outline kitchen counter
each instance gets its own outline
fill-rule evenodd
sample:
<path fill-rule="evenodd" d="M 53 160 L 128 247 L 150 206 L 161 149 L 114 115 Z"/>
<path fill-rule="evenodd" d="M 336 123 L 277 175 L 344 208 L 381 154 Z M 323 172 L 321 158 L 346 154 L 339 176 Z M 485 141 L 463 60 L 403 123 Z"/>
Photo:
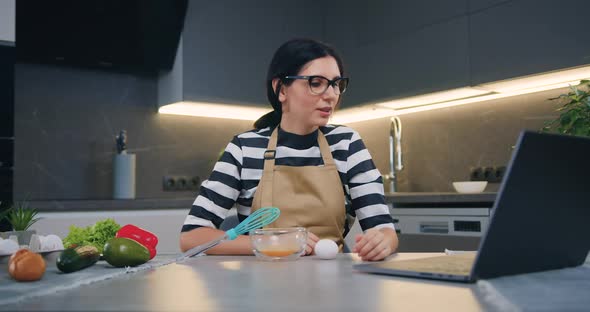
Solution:
<path fill-rule="evenodd" d="M 452 192 L 398 192 L 394 193 L 385 193 L 386 203 L 397 204 L 420 204 L 424 203 L 439 204 L 453 204 L 486 203 L 490 204 L 494 202 L 496 197 L 497 193 L 491 192 L 468 194 L 464 194 Z"/>
<path fill-rule="evenodd" d="M 131 210 L 150 210 L 173 209 L 190 209 L 195 198 L 182 197 L 184 198 L 160 198 L 138 199 L 117 200 L 113 199 L 95 200 L 46 200 L 32 201 L 28 202 L 30 207 L 34 208 L 42 212 L 59 212 L 82 211 L 108 211 Z"/>
<path fill-rule="evenodd" d="M 590 303 L 590 298 L 587 294 L 589 263 L 581 267 L 504 277 L 467 284 L 375 275 L 358 272 L 352 266 L 360 261 L 355 254 L 340 254 L 335 260 L 320 260 L 313 256 L 302 258 L 296 261 L 276 262 L 259 261 L 254 256 L 204 256 L 192 258 L 184 262 L 158 266 L 158 262 L 169 259 L 160 255 L 134 272 L 125 273 L 125 268 L 111 268 L 103 261 L 82 271 L 68 274 L 57 274 L 54 265 L 49 265 L 45 276 L 40 282 L 16 283 L 3 274 L 0 296 L 0 311 L 46 310 L 57 311 L 315 311 L 456 311 L 584 310 Z M 400 253 L 389 257 L 392 261 L 441 255 L 434 253 Z"/>
<path fill-rule="evenodd" d="M 29 206 L 43 212 L 95 211 L 142 210 L 181 209 L 190 209 L 194 201 L 194 197 L 184 197 L 180 198 L 157 198 L 122 200 L 112 200 L 108 199 L 98 200 L 48 200 L 30 201 Z M 463 194 L 448 192 L 399 192 L 385 194 L 385 199 L 387 203 L 396 206 L 404 205 L 404 207 L 417 206 L 424 207 L 437 206 L 470 207 L 474 206 L 483 207 L 491 207 L 496 197 L 496 193 Z"/>

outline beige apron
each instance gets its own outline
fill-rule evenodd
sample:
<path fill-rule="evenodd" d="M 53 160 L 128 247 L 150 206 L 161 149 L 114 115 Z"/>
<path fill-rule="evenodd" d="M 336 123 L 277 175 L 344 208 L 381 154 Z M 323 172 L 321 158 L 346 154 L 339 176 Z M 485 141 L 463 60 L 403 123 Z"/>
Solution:
<path fill-rule="evenodd" d="M 272 206 L 277 207 L 281 210 L 280 217 L 267 227 L 289 227 L 300 226 L 315 234 L 321 239 L 332 239 L 338 244 L 341 251 L 343 244 L 343 231 L 346 218 L 344 195 L 342 184 L 327 141 L 322 132 L 318 129 L 318 142 L 324 166 L 275 166 L 275 155 L 278 132 L 278 127 L 272 132 L 264 158 L 264 170 L 252 203 L 252 212 L 262 207 Z"/>

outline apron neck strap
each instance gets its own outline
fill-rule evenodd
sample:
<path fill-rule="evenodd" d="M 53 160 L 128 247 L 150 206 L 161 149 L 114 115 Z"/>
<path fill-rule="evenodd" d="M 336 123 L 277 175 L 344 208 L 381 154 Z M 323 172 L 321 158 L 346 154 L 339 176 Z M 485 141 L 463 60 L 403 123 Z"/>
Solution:
<path fill-rule="evenodd" d="M 269 139 L 267 149 L 264 154 L 264 165 L 262 178 L 259 184 L 259 190 L 262 186 L 261 193 L 261 207 L 272 206 L 272 184 L 274 171 L 276 151 L 278 136 L 278 125 L 273 131 Z M 318 129 L 318 138 L 317 138 L 320 151 L 325 166 L 335 166 L 335 164 L 327 141 L 321 130 Z M 264 180 L 270 183 L 263 183 Z M 262 187 L 263 184 L 267 187 Z"/>
<path fill-rule="evenodd" d="M 335 163 L 332 156 L 327 140 L 321 131 L 318 128 L 318 143 L 320 150 L 321 155 L 323 159 L 324 165 L 331 165 L 329 166 L 335 165 Z"/>

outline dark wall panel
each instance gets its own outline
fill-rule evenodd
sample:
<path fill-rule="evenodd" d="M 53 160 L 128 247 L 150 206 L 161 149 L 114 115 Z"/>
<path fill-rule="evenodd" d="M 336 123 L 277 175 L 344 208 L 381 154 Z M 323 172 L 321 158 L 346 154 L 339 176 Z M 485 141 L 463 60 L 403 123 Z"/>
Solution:
<path fill-rule="evenodd" d="M 162 192 L 162 179 L 163 175 L 208 175 L 219 152 L 231 139 L 233 134 L 250 129 L 251 122 L 244 121 L 228 122 L 217 119 L 163 115 L 157 114 L 156 95 L 156 79 L 131 75 L 44 65 L 16 64 L 16 135 L 20 138 L 15 144 L 15 196 L 21 198 L 46 199 L 112 199 L 112 159 L 115 153 L 115 137 L 121 129 L 126 129 L 128 137 L 128 152 L 137 154 L 136 189 L 137 198 L 192 197 L 194 192 Z"/>
<path fill-rule="evenodd" d="M 15 50 L 14 46 L 0 45 L 0 138 L 12 137 L 14 133 L 14 123 L 13 119 L 14 111 L 14 70 Z"/>

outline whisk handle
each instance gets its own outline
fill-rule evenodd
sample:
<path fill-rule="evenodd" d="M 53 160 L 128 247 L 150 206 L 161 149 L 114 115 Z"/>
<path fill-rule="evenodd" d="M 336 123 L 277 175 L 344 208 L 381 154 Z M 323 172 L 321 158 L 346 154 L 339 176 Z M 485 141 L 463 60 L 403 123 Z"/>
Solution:
<path fill-rule="evenodd" d="M 229 229 L 231 230 L 226 231 L 226 235 L 228 239 L 229 240 L 233 240 L 238 237 L 239 234 L 236 232 L 235 228 Z"/>
<path fill-rule="evenodd" d="M 211 248 L 214 247 L 223 241 L 229 239 L 227 234 L 225 235 L 207 243 L 194 247 L 184 253 L 179 257 L 175 260 L 177 261 L 181 261 L 199 254 L 206 251 Z"/>

